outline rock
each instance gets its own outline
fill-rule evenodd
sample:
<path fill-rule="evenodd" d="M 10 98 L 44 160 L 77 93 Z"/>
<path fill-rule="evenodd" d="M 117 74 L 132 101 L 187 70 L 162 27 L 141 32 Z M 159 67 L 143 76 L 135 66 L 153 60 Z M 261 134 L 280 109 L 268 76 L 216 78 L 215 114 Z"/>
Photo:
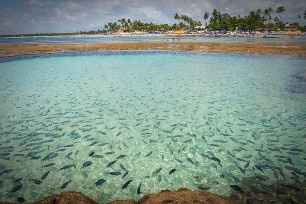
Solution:
<path fill-rule="evenodd" d="M 192 203 L 194 204 L 198 203 L 199 204 L 231 204 L 231 202 L 219 196 L 207 192 L 193 191 L 186 189 L 180 189 L 177 191 L 163 191 L 159 193 L 144 196 L 138 203 L 141 204 L 171 204 L 169 203 L 182 204 Z"/>
<path fill-rule="evenodd" d="M 65 192 L 58 195 L 56 195 L 48 197 L 40 201 L 33 203 L 34 204 L 96 204 L 96 202 L 95 201 L 80 193 L 76 192 Z"/>
<path fill-rule="evenodd" d="M 170 203 L 180 204 L 231 204 L 231 202 L 219 196 L 207 192 L 193 191 L 183 188 L 176 191 L 165 190 L 155 194 L 146 195 L 141 199 L 137 202 L 133 200 L 119 200 L 110 202 L 109 204 L 172 204 Z M 39 201 L 32 204 L 97 204 L 95 201 L 77 192 L 66 192 L 58 195 L 51 196 Z M 1 204 L 13 204 L 11 203 L 0 203 Z"/>

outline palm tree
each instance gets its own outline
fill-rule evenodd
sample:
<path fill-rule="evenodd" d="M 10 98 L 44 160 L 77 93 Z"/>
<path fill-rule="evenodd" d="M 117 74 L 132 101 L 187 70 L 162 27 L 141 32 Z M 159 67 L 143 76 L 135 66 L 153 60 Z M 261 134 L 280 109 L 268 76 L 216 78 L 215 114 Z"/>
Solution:
<path fill-rule="evenodd" d="M 121 19 L 117 21 L 121 24 L 121 28 L 123 29 L 124 32 L 126 30 L 127 24 L 126 19 L 124 18 Z"/>
<path fill-rule="evenodd" d="M 268 8 L 268 12 L 269 20 L 273 19 L 272 18 L 272 14 L 274 10 L 270 7 Z"/>
<path fill-rule="evenodd" d="M 132 26 L 131 28 L 132 24 L 131 26 L 132 22 L 130 18 L 128 18 L 126 24 L 126 28 L 128 31 L 129 32 L 133 31 L 132 30 Z"/>
<path fill-rule="evenodd" d="M 205 12 L 203 17 L 205 22 L 205 27 L 207 27 L 207 21 L 209 17 L 209 13 L 207 12 Z"/>
<path fill-rule="evenodd" d="M 285 12 L 286 10 L 284 6 L 279 6 L 278 8 L 277 6 L 276 13 L 278 13 L 279 14 Z"/>
<path fill-rule="evenodd" d="M 266 17 L 270 16 L 269 15 L 269 11 L 270 10 L 266 9 L 264 11 L 264 17 L 266 21 Z"/>
<path fill-rule="evenodd" d="M 277 6 L 276 13 L 279 14 L 278 19 L 278 21 L 276 22 L 282 31 L 283 28 L 284 30 L 284 26 L 285 26 L 283 22 L 281 20 L 281 14 L 286 11 L 285 7 L 283 6 L 279 6 L 278 8 Z"/>
<path fill-rule="evenodd" d="M 257 15 L 261 15 L 262 14 L 262 10 L 261 9 L 257 9 L 256 13 Z"/>

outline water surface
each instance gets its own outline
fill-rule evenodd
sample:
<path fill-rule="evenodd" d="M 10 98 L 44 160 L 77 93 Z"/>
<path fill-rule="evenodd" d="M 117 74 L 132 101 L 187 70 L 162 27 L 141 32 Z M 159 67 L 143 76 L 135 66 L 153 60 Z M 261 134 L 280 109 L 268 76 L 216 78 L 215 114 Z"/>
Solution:
<path fill-rule="evenodd" d="M 117 35 L 70 35 L 58 36 L 37 36 L 15 37 L 0 37 L 0 44 L 16 44 L 39 43 L 49 43 L 53 44 L 72 43 L 126 43 L 149 42 L 207 42 L 228 43 L 251 42 L 274 43 L 306 43 L 306 35 L 302 36 L 290 36 L 274 35 L 267 38 L 258 37 L 254 36 L 245 37 L 225 36 L 186 36 L 174 36 L 154 34 L 148 35 L 123 36 Z"/>
<path fill-rule="evenodd" d="M 79 191 L 103 203 L 110 200 L 132 198 L 137 199 L 144 194 L 183 187 L 205 190 L 226 196 L 230 194 L 247 179 L 258 182 L 258 189 L 277 182 L 293 182 L 305 180 L 306 150 L 306 82 L 303 76 L 306 71 L 306 61 L 298 58 L 271 56 L 261 56 L 144 52 L 146 53 L 114 53 L 41 57 L 16 60 L 0 63 L 0 196 L 2 200 L 15 201 L 24 199 L 29 202 L 63 191 Z"/>

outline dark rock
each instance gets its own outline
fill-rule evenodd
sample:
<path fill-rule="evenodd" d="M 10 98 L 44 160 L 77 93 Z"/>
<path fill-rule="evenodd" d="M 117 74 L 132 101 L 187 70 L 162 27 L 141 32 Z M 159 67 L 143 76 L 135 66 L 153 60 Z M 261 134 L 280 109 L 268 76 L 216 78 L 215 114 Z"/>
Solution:
<path fill-rule="evenodd" d="M 80 193 L 76 192 L 66 192 L 64 193 L 59 194 L 61 195 L 56 195 L 48 197 L 46 199 L 33 203 L 34 204 L 96 204 L 96 202 L 88 197 Z"/>

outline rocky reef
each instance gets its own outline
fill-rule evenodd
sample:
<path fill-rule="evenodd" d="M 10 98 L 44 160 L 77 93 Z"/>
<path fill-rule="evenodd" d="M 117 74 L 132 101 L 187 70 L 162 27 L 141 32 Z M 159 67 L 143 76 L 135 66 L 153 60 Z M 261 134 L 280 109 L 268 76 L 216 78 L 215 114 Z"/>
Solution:
<path fill-rule="evenodd" d="M 306 204 L 306 187 L 305 182 L 298 184 L 275 184 L 268 186 L 265 188 L 257 188 L 255 183 L 246 186 L 242 184 L 242 188 L 238 188 L 229 198 L 224 198 L 209 192 L 195 191 L 184 188 L 174 191 L 165 190 L 158 193 L 146 195 L 137 201 L 133 200 L 118 200 L 110 202 L 109 204 L 190 204 L 261 204 Z M 97 202 L 90 198 L 78 192 L 65 192 L 58 195 L 53 195 L 39 201 L 32 203 L 35 204 L 97 204 Z M 4 202 L 0 202 L 0 204 L 13 204 L 15 203 Z M 18 202 L 22 204 L 22 201 Z"/>
<path fill-rule="evenodd" d="M 79 44 L 8 44 L 0 45 L 0 59 L 3 58 L 16 57 L 18 56 L 50 54 L 68 52 L 87 52 L 110 51 L 148 51 L 152 50 L 165 51 L 181 51 L 209 53 L 224 53 L 247 54 L 253 54 L 268 55 L 272 54 L 279 55 L 284 55 L 297 56 L 306 58 L 306 43 L 281 43 L 277 44 L 269 43 L 199 43 L 201 42 L 193 43 L 189 42 L 171 43 L 152 43 L 146 42 L 144 43 L 115 43 Z"/>
<path fill-rule="evenodd" d="M 156 194 L 145 195 L 143 198 L 138 201 L 132 200 L 120 200 L 111 202 L 110 204 L 157 204 L 186 203 L 209 204 L 228 204 L 232 203 L 232 202 L 214 194 L 206 192 L 193 191 L 186 189 L 180 189 L 177 191 L 170 191 L 166 190 Z M 58 195 L 54 195 L 46 198 L 40 201 L 36 202 L 32 204 L 96 204 L 97 202 L 86 196 L 80 193 L 76 192 L 65 192 Z M 0 202 L 0 204 L 14 204 L 10 203 Z"/>

